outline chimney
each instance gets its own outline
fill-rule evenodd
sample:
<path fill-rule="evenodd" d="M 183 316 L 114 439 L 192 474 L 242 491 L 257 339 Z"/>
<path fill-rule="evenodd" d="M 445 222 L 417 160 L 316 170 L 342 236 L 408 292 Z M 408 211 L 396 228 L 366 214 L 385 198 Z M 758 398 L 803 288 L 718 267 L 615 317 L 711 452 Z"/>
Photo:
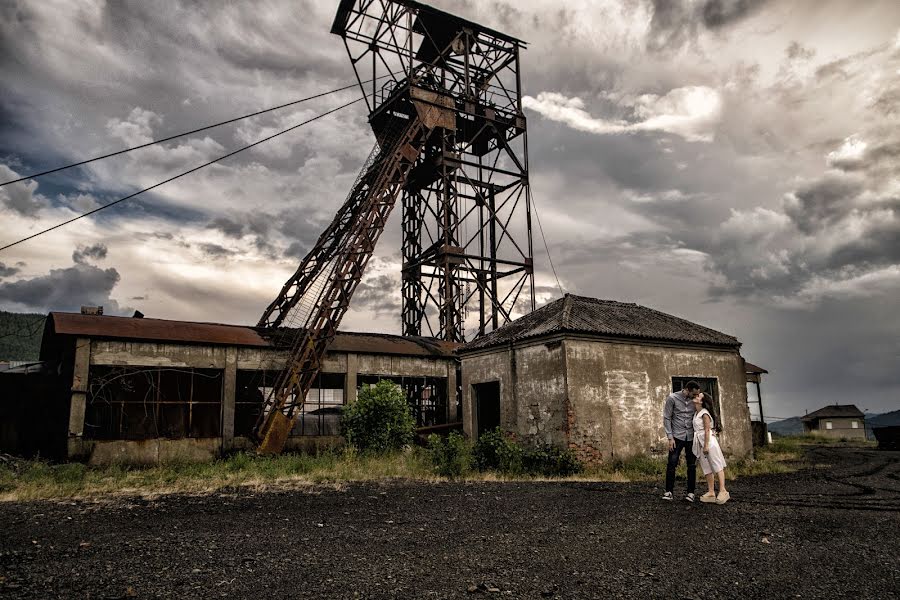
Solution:
<path fill-rule="evenodd" d="M 80 311 L 82 315 L 103 315 L 103 306 L 81 306 L 81 311 Z"/>

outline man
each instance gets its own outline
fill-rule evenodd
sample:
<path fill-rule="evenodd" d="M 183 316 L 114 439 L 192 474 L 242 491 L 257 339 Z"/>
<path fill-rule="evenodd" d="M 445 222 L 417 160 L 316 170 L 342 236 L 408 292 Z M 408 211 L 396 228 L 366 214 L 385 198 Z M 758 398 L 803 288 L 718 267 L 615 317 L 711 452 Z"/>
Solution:
<path fill-rule="evenodd" d="M 688 381 L 681 391 L 670 394 L 666 399 L 663 412 L 663 424 L 668 440 L 669 453 L 666 473 L 665 492 L 662 498 L 667 501 L 673 501 L 673 496 L 676 471 L 683 448 L 685 452 L 687 465 L 687 493 L 684 499 L 689 502 L 694 502 L 695 498 L 696 470 L 696 457 L 692 451 L 693 439 L 693 426 L 692 422 L 695 412 L 692 400 L 700 393 L 700 385 L 695 381 Z"/>

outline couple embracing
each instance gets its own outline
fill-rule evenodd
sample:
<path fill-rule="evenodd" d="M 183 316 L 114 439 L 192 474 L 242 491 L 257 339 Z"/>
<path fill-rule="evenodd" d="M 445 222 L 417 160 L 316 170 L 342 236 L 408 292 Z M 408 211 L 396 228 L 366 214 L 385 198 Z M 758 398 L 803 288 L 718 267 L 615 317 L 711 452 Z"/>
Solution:
<path fill-rule="evenodd" d="M 701 502 L 724 504 L 731 497 L 725 486 L 725 460 L 716 436 L 722 429 L 718 414 L 714 407 L 714 399 L 710 394 L 701 392 L 697 381 L 688 381 L 682 390 L 671 394 L 666 399 L 663 412 L 663 424 L 668 440 L 669 450 L 666 477 L 664 500 L 673 501 L 675 474 L 682 450 L 685 450 L 687 465 L 687 493 L 684 500 L 691 502 L 695 501 L 696 463 L 698 458 L 708 485 L 708 491 L 699 498 Z M 719 482 L 719 494 L 715 492 L 715 479 Z"/>

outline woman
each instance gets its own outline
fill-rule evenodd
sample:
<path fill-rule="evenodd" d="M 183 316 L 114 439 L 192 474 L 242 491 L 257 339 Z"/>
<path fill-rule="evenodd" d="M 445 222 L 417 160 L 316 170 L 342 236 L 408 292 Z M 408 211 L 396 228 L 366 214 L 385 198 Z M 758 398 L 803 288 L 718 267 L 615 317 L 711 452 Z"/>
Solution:
<path fill-rule="evenodd" d="M 725 486 L 725 471 L 726 463 L 715 434 L 723 430 L 714 415 L 714 405 L 712 396 L 707 393 L 701 393 L 693 399 L 694 408 L 696 412 L 693 421 L 694 434 L 693 451 L 697 457 L 707 481 L 708 487 L 708 492 L 700 497 L 701 502 L 723 504 L 729 500 L 730 495 Z M 715 494 L 715 480 L 717 476 L 719 483 L 719 495 Z"/>

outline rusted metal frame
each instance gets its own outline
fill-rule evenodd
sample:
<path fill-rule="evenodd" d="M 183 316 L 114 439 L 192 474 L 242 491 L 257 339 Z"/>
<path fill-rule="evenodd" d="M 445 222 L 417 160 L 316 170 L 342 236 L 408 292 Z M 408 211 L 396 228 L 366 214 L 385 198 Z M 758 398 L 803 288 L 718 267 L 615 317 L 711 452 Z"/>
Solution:
<path fill-rule="evenodd" d="M 321 274 L 323 269 L 343 240 L 361 210 L 360 198 L 364 196 L 368 179 L 373 176 L 373 171 L 383 159 L 379 146 L 376 144 L 356 180 L 349 196 L 311 250 L 306 255 L 294 275 L 285 283 L 279 296 L 269 305 L 258 323 L 259 327 L 279 327 L 289 313 L 300 300 L 307 286 Z"/>
<path fill-rule="evenodd" d="M 503 233 L 498 241 L 498 246 L 503 243 L 504 237 L 510 238 L 509 239 L 523 257 L 526 256 L 524 252 L 508 231 L 508 226 L 513 216 L 521 198 L 524 189 L 524 185 L 522 185 L 517 192 L 515 201 L 506 220 L 506 222 L 501 224 L 501 228 L 503 229 Z M 512 193 L 503 204 L 503 205 L 507 204 L 512 197 Z"/>
<path fill-rule="evenodd" d="M 509 299 L 516 287 L 521 285 L 528 273 L 523 273 L 523 276 L 519 278 L 519 279 L 513 286 L 504 298 L 501 304 L 505 305 L 508 299 Z"/>
<path fill-rule="evenodd" d="M 484 290 L 487 294 L 491 294 L 490 290 L 488 290 L 478 278 L 475 278 L 475 283 Z M 493 306 L 495 306 L 502 312 L 503 312 L 505 317 L 509 320 L 509 316 L 503 307 L 493 302 Z M 470 264 L 471 269 L 475 269 L 477 268 Z M 467 262 L 470 260 L 466 257 L 465 261 Z M 491 295 L 490 298 L 497 299 Z"/>
<path fill-rule="evenodd" d="M 510 201 L 512 194 L 499 206 L 489 210 L 493 219 L 499 219 L 499 212 L 502 211 L 506 204 Z M 505 224 L 501 223 L 501 226 L 506 234 L 507 232 L 508 234 L 507 227 L 514 213 L 518 200 L 513 206 Z M 477 234 L 476 232 L 462 247 L 467 248 L 474 240 Z M 511 185 L 502 191 L 505 192 L 521 182 L 513 182 Z M 474 206 L 466 215 L 467 218 L 475 208 Z M 469 186 L 475 187 L 473 183 L 469 179 Z M 502 235 L 501 238 L 498 242 L 498 247 L 501 242 L 502 244 L 503 237 Z M 524 255 L 524 253 L 519 249 L 520 253 Z M 464 171 L 464 175 L 468 178 Z M 519 246 L 516 244 L 517 250 Z M 510 238 L 511 234 L 509 234 Z"/>
<path fill-rule="evenodd" d="M 367 110 L 371 113 L 374 109 L 375 97 L 372 98 L 372 103 L 369 102 L 369 94 L 367 94 L 363 83 L 359 75 L 358 69 L 356 68 L 356 64 L 366 55 L 367 51 L 364 50 L 358 57 L 354 57 L 353 53 L 349 45 L 346 37 L 343 37 L 342 39 L 353 69 L 354 75 L 362 92 L 367 106 Z"/>
<path fill-rule="evenodd" d="M 511 146 L 506 139 L 497 132 L 496 139 L 501 140 L 503 149 L 505 150 L 507 154 L 513 161 L 520 172 L 519 175 L 528 171 L 522 164 L 519 160 L 514 149 Z M 494 127 L 494 128 L 496 132 L 496 127 Z"/>
<path fill-rule="evenodd" d="M 362 274 L 399 192 L 414 162 L 404 163 L 405 143 L 410 145 L 420 135 L 424 138 L 421 123 L 413 121 L 392 151 L 392 164 L 385 165 L 370 192 L 369 209 L 357 224 L 337 262 L 337 270 L 332 284 L 327 286 L 316 302 L 316 309 L 306 329 L 295 340 L 291 354 L 293 358 L 289 363 L 269 401 L 269 412 L 262 412 L 257 430 L 262 436 L 260 450 L 264 452 L 280 451 L 292 426 L 295 409 L 302 404 L 314 378 L 317 374 L 327 345 L 333 338 L 339 323 L 349 306 L 349 299 L 361 280 Z M 421 149 L 413 149 L 417 154 Z"/>

